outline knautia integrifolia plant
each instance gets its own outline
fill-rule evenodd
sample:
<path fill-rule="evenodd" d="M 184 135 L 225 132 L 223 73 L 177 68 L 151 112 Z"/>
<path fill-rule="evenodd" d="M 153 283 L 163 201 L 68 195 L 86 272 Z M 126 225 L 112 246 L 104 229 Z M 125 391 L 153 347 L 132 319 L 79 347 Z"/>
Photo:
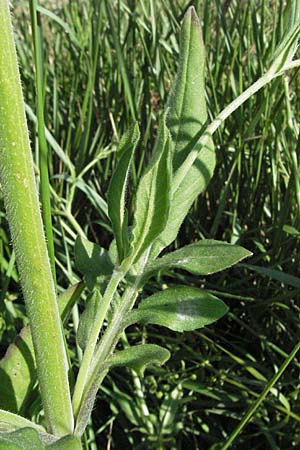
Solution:
<path fill-rule="evenodd" d="M 145 298 L 141 293 L 148 280 L 159 271 L 181 269 L 197 275 L 209 275 L 227 268 L 248 256 L 250 252 L 241 247 L 213 240 L 202 240 L 160 256 L 162 251 L 173 243 L 190 208 L 197 197 L 206 187 L 213 175 L 215 164 L 215 154 L 212 135 L 224 120 L 245 101 L 273 79 L 299 63 L 292 60 L 297 47 L 299 31 L 299 2 L 289 1 L 287 7 L 287 27 L 269 68 L 264 75 L 228 106 L 212 123 L 208 124 L 205 100 L 205 54 L 199 20 L 193 7 L 186 12 L 182 25 L 179 69 L 160 124 L 157 140 L 151 159 L 138 183 L 132 221 L 127 211 L 126 196 L 129 173 L 140 138 L 139 123 L 134 123 L 121 140 L 118 151 L 119 161 L 113 174 L 107 196 L 108 212 L 115 237 L 108 251 L 79 236 L 75 246 L 75 264 L 83 276 L 83 283 L 73 286 L 57 299 L 40 210 L 30 147 L 9 9 L 8 0 L 0 0 L 0 180 L 30 326 L 22 331 L 15 343 L 11 345 L 0 366 L 1 394 L 0 427 L 0 449 L 80 449 L 82 436 L 87 426 L 99 387 L 110 369 L 117 366 L 126 366 L 140 376 L 148 364 L 163 364 L 170 356 L 168 349 L 150 343 L 128 347 L 124 351 L 115 349 L 126 328 L 135 323 L 158 325 L 179 332 L 189 331 L 208 325 L 221 318 L 227 311 L 226 304 L 204 289 L 183 285 L 167 288 Z M 71 368 L 62 326 L 67 323 L 70 312 L 85 286 L 90 292 L 77 329 L 77 342 L 83 353 L 75 383 L 69 383 Z M 24 406 L 37 381 L 41 397 L 41 412 L 34 421 Z"/>

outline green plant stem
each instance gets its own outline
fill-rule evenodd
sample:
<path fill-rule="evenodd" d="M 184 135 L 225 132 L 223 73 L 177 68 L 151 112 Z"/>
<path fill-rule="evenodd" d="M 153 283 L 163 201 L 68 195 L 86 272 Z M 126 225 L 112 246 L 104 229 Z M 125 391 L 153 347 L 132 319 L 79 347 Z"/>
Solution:
<path fill-rule="evenodd" d="M 283 69 L 278 72 L 269 71 L 267 72 L 227 106 L 213 121 L 209 124 L 200 138 L 200 141 L 203 147 L 208 144 L 211 137 L 229 116 L 257 92 L 268 84 L 275 78 L 281 75 L 286 71 L 300 66 L 300 59 L 289 63 L 284 66 Z M 177 171 L 174 177 L 173 186 L 173 193 L 176 192 L 182 182 L 197 158 L 199 151 L 199 146 L 196 150 L 191 151 L 183 163 Z"/>
<path fill-rule="evenodd" d="M 76 421 L 75 434 L 82 435 L 88 422 L 89 418 L 94 402 L 96 394 L 107 372 L 105 365 L 106 360 L 113 352 L 124 330 L 124 318 L 128 312 L 132 309 L 138 296 L 144 268 L 146 266 L 150 253 L 151 247 L 150 245 L 140 267 L 140 272 L 136 277 L 134 284 L 126 289 L 119 306 L 114 315 L 95 351 L 88 370 L 90 371 L 86 372 L 85 383 L 81 388 L 81 396 L 77 398 Z M 125 259 L 127 271 L 130 266 L 130 261 Z"/>
<path fill-rule="evenodd" d="M 90 369 L 100 331 L 102 327 L 108 310 L 117 288 L 120 282 L 125 276 L 129 268 L 129 265 L 125 267 L 121 267 L 117 270 L 115 270 L 107 287 L 96 316 L 93 325 L 86 347 L 76 382 L 74 393 L 72 401 L 73 402 L 74 416 L 76 419 L 80 407 L 83 393 Z"/>
<path fill-rule="evenodd" d="M 118 309 L 97 347 L 86 381 L 82 394 L 76 421 L 75 434 L 79 436 L 83 434 L 93 407 L 95 396 L 103 380 L 107 373 L 105 366 L 105 362 L 114 350 L 123 331 L 123 320 L 125 316 L 133 307 L 139 291 L 139 281 L 137 280 L 135 284 L 126 290 Z"/>
<path fill-rule="evenodd" d="M 30 323 L 37 366 L 38 378 L 48 431 L 59 436 L 73 432 L 73 418 L 68 379 L 68 367 L 61 324 L 41 217 L 31 154 L 21 85 L 9 8 L 7 0 L 0 0 L 0 27 L 1 31 L 0 50 L 0 181 L 18 267 L 20 275 L 20 280 Z"/>
<path fill-rule="evenodd" d="M 42 214 L 50 263 L 55 286 L 56 282 L 55 259 L 51 212 L 50 191 L 48 168 L 48 149 L 45 132 L 44 107 L 43 84 L 42 32 L 41 30 L 40 17 L 37 12 L 37 0 L 30 0 L 31 21 L 34 45 L 36 80 L 37 110 L 38 135 L 39 149 L 40 188 L 41 200 Z"/>
<path fill-rule="evenodd" d="M 298 342 L 292 351 L 285 360 L 279 369 L 274 375 L 270 381 L 268 382 L 263 391 L 248 411 L 242 420 L 235 429 L 230 436 L 224 445 L 219 450 L 224 450 L 228 449 L 250 420 L 266 397 L 269 392 L 279 379 L 293 359 L 296 355 L 300 348 L 300 342 Z"/>

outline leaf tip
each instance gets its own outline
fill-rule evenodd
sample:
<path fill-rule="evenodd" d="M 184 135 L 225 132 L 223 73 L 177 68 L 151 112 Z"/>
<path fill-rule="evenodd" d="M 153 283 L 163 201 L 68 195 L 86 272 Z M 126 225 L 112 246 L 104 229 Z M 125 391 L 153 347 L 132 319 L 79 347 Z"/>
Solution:
<path fill-rule="evenodd" d="M 187 10 L 185 14 L 185 19 L 191 19 L 194 25 L 195 24 L 196 26 L 200 26 L 200 23 L 199 18 L 197 14 L 194 6 L 190 6 Z"/>

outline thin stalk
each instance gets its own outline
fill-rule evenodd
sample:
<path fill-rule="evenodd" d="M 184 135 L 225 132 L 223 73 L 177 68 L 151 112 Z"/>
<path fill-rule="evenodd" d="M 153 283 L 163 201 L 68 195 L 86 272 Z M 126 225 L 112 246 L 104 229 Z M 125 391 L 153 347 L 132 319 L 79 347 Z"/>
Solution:
<path fill-rule="evenodd" d="M 207 127 L 200 138 L 200 142 L 203 147 L 208 144 L 210 138 L 230 115 L 257 92 L 271 82 L 275 78 L 284 74 L 285 71 L 300 66 L 300 59 L 286 64 L 280 71 L 275 73 L 271 71 L 267 72 L 227 106 Z M 182 182 L 187 175 L 190 169 L 197 158 L 200 150 L 192 150 L 189 154 L 174 176 L 173 189 L 173 193 L 176 192 Z"/>
<path fill-rule="evenodd" d="M 92 410 L 96 394 L 107 372 L 105 365 L 107 358 L 111 355 L 115 348 L 123 331 L 123 321 L 124 317 L 132 308 L 138 295 L 139 289 L 139 281 L 137 280 L 134 285 L 126 290 L 122 298 L 120 305 L 97 347 L 86 381 L 80 400 L 79 407 L 76 417 L 76 422 L 75 433 L 78 437 L 82 435 L 88 422 L 90 414 Z"/>
<path fill-rule="evenodd" d="M 37 371 L 42 400 L 48 431 L 59 436 L 73 432 L 73 418 L 68 379 L 68 366 L 59 313 L 40 211 L 25 113 L 24 104 L 9 8 L 9 0 L 0 0 L 0 28 L 1 32 L 0 49 L 0 181 L 9 225 L 19 271 L 22 290 L 30 323 L 37 366 Z"/>
<path fill-rule="evenodd" d="M 51 211 L 50 190 L 48 168 L 48 149 L 45 132 L 44 107 L 43 82 L 43 71 L 42 38 L 42 33 L 40 15 L 37 11 L 37 0 L 29 0 L 30 6 L 32 32 L 33 36 L 35 61 L 36 83 L 37 109 L 38 138 L 39 150 L 40 187 L 42 214 L 50 263 L 55 286 L 56 284 L 55 258 L 54 247 L 54 243 L 52 225 Z"/>
<path fill-rule="evenodd" d="M 75 418 L 77 417 L 81 403 L 83 393 L 87 380 L 97 343 L 98 338 L 110 305 L 119 284 L 126 274 L 130 266 L 123 267 L 121 266 L 119 270 L 115 270 L 107 287 L 94 321 L 93 325 L 83 356 L 75 387 L 73 398 L 72 400 Z"/>
<path fill-rule="evenodd" d="M 138 296 L 144 268 L 149 258 L 151 247 L 150 246 L 142 262 L 139 273 L 136 277 L 134 284 L 126 289 L 119 306 L 106 330 L 93 355 L 89 369 L 86 374 L 85 383 L 81 390 L 81 396 L 77 398 L 76 421 L 75 434 L 81 437 L 88 422 L 89 418 L 94 402 L 97 391 L 108 371 L 105 365 L 107 359 L 113 352 L 122 334 L 124 327 L 123 321 L 125 316 L 133 307 Z M 127 270 L 131 265 L 129 260 L 128 265 Z"/>
<path fill-rule="evenodd" d="M 269 392 L 279 379 L 293 359 L 296 355 L 300 348 L 300 342 L 298 342 L 292 351 L 285 360 L 279 369 L 274 375 L 270 381 L 268 382 L 263 391 L 248 411 L 242 420 L 235 429 L 230 436 L 224 445 L 219 450 L 224 450 L 228 449 L 250 420 L 266 397 Z"/>

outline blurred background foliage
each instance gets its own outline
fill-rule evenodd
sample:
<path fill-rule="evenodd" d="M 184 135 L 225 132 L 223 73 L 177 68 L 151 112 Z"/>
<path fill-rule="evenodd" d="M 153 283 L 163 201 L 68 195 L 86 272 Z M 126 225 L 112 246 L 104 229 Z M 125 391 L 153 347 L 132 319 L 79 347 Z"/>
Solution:
<path fill-rule="evenodd" d="M 251 260 L 214 276 L 196 279 L 183 272 L 154 278 L 146 289 L 149 294 L 162 285 L 189 284 L 204 286 L 225 300 L 230 308 L 229 314 L 215 325 L 192 333 L 175 333 L 155 327 L 131 327 L 127 335 L 129 342 L 149 341 L 164 345 L 172 352 L 172 358 L 164 367 L 148 369 L 143 380 L 124 369 L 114 370 L 106 380 L 99 395 L 85 440 L 86 449 L 208 449 L 225 440 L 299 338 L 300 199 L 299 142 L 299 75 L 297 69 L 274 81 L 236 111 L 214 136 L 218 162 L 214 177 L 207 190 L 193 206 L 174 245 L 175 248 L 205 237 L 241 244 L 253 252 Z M 199 1 L 169 0 L 42 0 L 39 7 L 43 33 L 43 54 L 44 88 L 55 245 L 58 283 L 60 292 L 80 278 L 74 266 L 74 242 L 78 233 L 108 249 L 112 239 L 111 226 L 107 215 L 106 194 L 112 170 L 117 160 L 116 148 L 121 136 L 135 119 L 139 121 L 142 137 L 131 172 L 131 184 L 127 194 L 128 204 L 132 207 L 137 179 L 150 155 L 156 135 L 158 119 L 163 110 L 178 63 L 179 35 L 180 22 L 187 7 L 193 3 L 202 19 L 207 58 L 207 101 L 210 119 L 214 117 L 232 100 L 264 73 L 282 32 L 284 0 L 203 0 Z M 232 448 L 241 449 L 300 449 L 300 361 L 297 357 Z M 0 348 L 2 356 L 15 335 L 27 321 L 0 190 Z M 13 9 L 18 53 L 35 162 L 38 168 L 39 150 L 36 143 L 36 128 L 33 50 L 28 6 L 27 2 L 14 0 Z M 78 354 L 74 336 L 83 302 L 74 309 L 68 331 L 72 359 Z M 33 416 L 36 406 L 33 401 L 28 410 Z"/>

